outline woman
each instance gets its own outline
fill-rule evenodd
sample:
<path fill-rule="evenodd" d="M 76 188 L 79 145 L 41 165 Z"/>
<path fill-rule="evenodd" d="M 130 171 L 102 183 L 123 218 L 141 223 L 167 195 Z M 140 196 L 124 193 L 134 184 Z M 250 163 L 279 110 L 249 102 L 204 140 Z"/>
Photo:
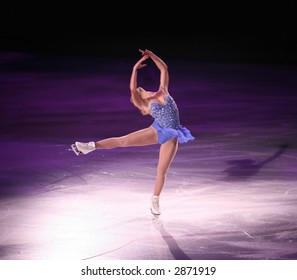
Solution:
<path fill-rule="evenodd" d="M 141 112 L 144 116 L 149 114 L 155 119 L 152 125 L 144 129 L 119 137 L 108 138 L 100 141 L 86 143 L 76 142 L 70 146 L 77 155 L 86 154 L 98 149 L 111 149 L 119 147 L 142 146 L 160 144 L 159 159 L 157 169 L 157 174 L 153 194 L 151 198 L 151 213 L 158 217 L 161 213 L 159 203 L 159 198 L 166 179 L 166 175 L 171 164 L 176 154 L 179 143 L 185 143 L 195 139 L 187 128 L 180 125 L 179 112 L 176 104 L 174 100 L 168 92 L 169 78 L 168 67 L 164 61 L 151 51 L 147 50 L 139 50 L 142 55 L 141 59 L 137 61 L 133 68 L 130 80 L 131 101 Z M 137 85 L 137 71 L 147 66 L 143 62 L 150 58 L 155 64 L 160 72 L 160 83 L 158 91 L 154 92 L 145 90 Z"/>

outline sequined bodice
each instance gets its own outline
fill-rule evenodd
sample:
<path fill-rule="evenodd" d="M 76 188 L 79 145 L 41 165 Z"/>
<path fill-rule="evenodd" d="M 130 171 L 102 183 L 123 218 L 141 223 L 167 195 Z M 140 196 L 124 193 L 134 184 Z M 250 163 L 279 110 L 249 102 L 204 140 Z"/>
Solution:
<path fill-rule="evenodd" d="M 151 116 L 156 120 L 161 127 L 171 128 L 178 129 L 180 125 L 179 114 L 178 108 L 173 98 L 169 95 L 168 94 L 165 101 L 165 105 L 157 102 L 151 102 L 150 105 L 150 112 Z"/>

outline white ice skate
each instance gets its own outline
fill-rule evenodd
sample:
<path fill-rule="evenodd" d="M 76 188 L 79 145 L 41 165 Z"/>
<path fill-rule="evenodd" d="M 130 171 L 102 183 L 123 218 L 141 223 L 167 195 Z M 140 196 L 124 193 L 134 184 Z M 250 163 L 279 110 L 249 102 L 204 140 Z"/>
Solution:
<path fill-rule="evenodd" d="M 95 150 L 96 150 L 95 142 L 81 143 L 83 142 L 75 142 L 75 144 L 72 144 L 71 147 L 74 153 L 78 156 L 83 154 L 87 154 Z"/>
<path fill-rule="evenodd" d="M 151 207 L 150 209 L 152 214 L 157 218 L 159 217 L 161 213 L 160 211 L 159 200 L 159 196 L 157 196 L 153 195 L 151 199 Z"/>

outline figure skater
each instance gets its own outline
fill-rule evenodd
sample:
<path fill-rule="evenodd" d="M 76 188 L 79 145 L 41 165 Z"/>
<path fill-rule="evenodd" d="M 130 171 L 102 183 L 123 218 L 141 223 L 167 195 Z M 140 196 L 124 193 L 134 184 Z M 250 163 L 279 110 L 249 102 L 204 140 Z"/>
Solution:
<path fill-rule="evenodd" d="M 101 140 L 96 142 L 92 141 L 87 143 L 77 142 L 71 145 L 73 151 L 78 155 L 87 154 L 93 151 L 103 149 L 111 149 L 120 147 L 143 146 L 156 144 L 160 144 L 159 157 L 157 168 L 157 173 L 153 193 L 151 197 L 150 209 L 152 214 L 158 218 L 161 213 L 159 203 L 159 197 L 164 186 L 168 170 L 176 154 L 179 143 L 185 143 L 195 139 L 187 128 L 181 125 L 180 121 L 178 108 L 174 100 L 168 91 L 169 79 L 168 67 L 165 62 L 150 50 L 139 50 L 142 56 L 134 65 L 130 79 L 131 102 L 138 108 L 143 115 L 151 115 L 154 120 L 151 126 L 120 137 L 114 137 Z M 137 75 L 139 70 L 147 66 L 143 62 L 149 58 L 153 61 L 160 72 L 160 83 L 159 88 L 156 92 L 148 91 L 137 85 Z"/>

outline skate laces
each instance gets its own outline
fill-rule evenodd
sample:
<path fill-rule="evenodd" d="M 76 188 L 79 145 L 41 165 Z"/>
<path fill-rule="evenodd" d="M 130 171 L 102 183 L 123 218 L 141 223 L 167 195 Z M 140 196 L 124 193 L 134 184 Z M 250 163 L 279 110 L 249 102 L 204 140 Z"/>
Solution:
<path fill-rule="evenodd" d="M 93 142 L 88 142 L 87 144 L 87 148 L 92 149 L 96 148 L 95 147 L 95 143 Z"/>

